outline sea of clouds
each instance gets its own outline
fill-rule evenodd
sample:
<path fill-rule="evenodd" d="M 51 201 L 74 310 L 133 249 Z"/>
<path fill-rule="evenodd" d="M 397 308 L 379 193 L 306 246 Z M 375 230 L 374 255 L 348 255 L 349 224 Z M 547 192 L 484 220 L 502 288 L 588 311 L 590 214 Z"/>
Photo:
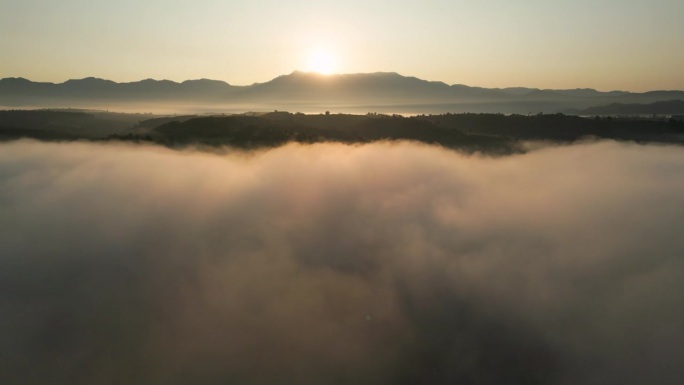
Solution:
<path fill-rule="evenodd" d="M 290 145 L 260 152 L 222 151 L 215 153 L 129 145 L 20 141 L 0 144 L 0 384 L 663 384 L 682 384 L 684 373 L 684 148 L 606 142 L 540 148 L 525 154 L 497 158 L 463 154 L 431 146 L 408 143 Z"/>

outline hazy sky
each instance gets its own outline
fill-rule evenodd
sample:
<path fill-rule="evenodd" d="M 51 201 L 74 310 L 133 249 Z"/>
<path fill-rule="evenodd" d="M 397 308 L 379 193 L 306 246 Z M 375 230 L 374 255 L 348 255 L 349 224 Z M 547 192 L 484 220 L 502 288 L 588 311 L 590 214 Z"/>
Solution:
<path fill-rule="evenodd" d="M 558 88 L 589 87 L 606 90 L 684 89 L 684 0 L 561 0 L 553 1 L 531 0 L 429 0 L 263 1 L 231 0 L 129 0 L 107 1 L 85 0 L 0 0 L 0 77 L 22 76 L 34 80 L 60 82 L 72 78 L 94 76 L 120 81 L 132 81 L 147 78 L 182 80 L 200 78 L 218 79 L 240 85 L 262 82 L 297 69 L 315 69 L 312 60 L 324 60 L 336 72 L 360 72 L 393 71 L 430 80 L 490 87 L 523 86 Z"/>

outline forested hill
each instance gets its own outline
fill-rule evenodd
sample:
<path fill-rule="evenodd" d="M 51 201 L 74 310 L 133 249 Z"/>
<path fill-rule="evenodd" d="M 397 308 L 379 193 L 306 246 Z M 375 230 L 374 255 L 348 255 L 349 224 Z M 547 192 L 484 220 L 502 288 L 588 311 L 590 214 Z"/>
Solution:
<path fill-rule="evenodd" d="M 365 143 L 380 140 L 409 140 L 471 151 L 496 152 L 514 151 L 522 141 L 543 141 L 564 143 L 588 139 L 611 139 L 625 141 L 684 144 L 684 122 L 671 120 L 594 118 L 590 119 L 559 114 L 530 116 L 493 114 L 449 114 L 408 117 L 393 115 L 369 114 L 365 115 L 327 114 L 310 115 L 276 112 L 257 116 L 201 117 L 163 124 L 148 132 L 155 140 L 172 145 L 199 143 L 210 145 L 228 145 L 242 147 L 254 147 L 273 146 L 292 141 L 307 143 L 330 141 L 350 143 Z"/>
<path fill-rule="evenodd" d="M 398 115 L 369 114 L 363 115 L 337 114 L 309 114 L 282 112 L 217 116 L 172 116 L 147 119 L 145 115 L 130 115 L 128 119 L 118 116 L 118 120 L 84 112 L 0 111 L 0 138 L 6 140 L 27 137 L 46 140 L 115 140 L 152 142 L 171 147 L 182 147 L 190 145 L 213 146 L 229 146 L 245 148 L 273 147 L 290 142 L 309 143 L 324 142 L 365 143 L 382 140 L 408 140 L 468 151 L 478 151 L 492 153 L 505 153 L 519 150 L 523 141 L 541 141 L 564 143 L 594 138 L 641 142 L 684 144 L 684 122 L 673 119 L 645 119 L 589 118 L 559 114 L 517 115 L 489 114 L 448 114 L 405 117 Z"/>

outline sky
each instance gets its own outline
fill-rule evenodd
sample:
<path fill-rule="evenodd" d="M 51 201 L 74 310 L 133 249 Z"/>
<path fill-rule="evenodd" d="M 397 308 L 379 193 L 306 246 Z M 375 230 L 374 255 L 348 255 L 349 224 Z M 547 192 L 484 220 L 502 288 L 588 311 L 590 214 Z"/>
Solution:
<path fill-rule="evenodd" d="M 488 87 L 588 88 L 635 91 L 662 89 L 684 89 L 684 0 L 562 0 L 552 1 L 530 0 L 421 0 L 348 0 L 344 1 L 216 0 L 127 0 L 109 1 L 87 0 L 0 0 L 0 77 L 23 77 L 37 81 L 62 82 L 69 79 L 93 76 L 119 81 L 134 81 L 150 78 L 180 81 L 201 78 L 220 79 L 239 86 L 262 82 L 296 70 L 347 73 L 384 71 L 454 84 Z"/>

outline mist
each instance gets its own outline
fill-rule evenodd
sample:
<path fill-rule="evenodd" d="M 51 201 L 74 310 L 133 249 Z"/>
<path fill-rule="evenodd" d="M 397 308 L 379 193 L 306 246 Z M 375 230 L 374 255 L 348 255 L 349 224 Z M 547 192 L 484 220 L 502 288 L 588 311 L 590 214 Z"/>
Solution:
<path fill-rule="evenodd" d="M 408 143 L 290 145 L 254 153 L 227 149 L 214 153 L 131 145 L 18 141 L 0 145 L 0 382 L 22 384 L 644 384 L 679 384 L 684 376 L 684 236 L 684 150 L 674 147 L 597 142 L 560 147 L 542 147 L 525 154 L 497 158 L 462 154 L 437 147 Z"/>

